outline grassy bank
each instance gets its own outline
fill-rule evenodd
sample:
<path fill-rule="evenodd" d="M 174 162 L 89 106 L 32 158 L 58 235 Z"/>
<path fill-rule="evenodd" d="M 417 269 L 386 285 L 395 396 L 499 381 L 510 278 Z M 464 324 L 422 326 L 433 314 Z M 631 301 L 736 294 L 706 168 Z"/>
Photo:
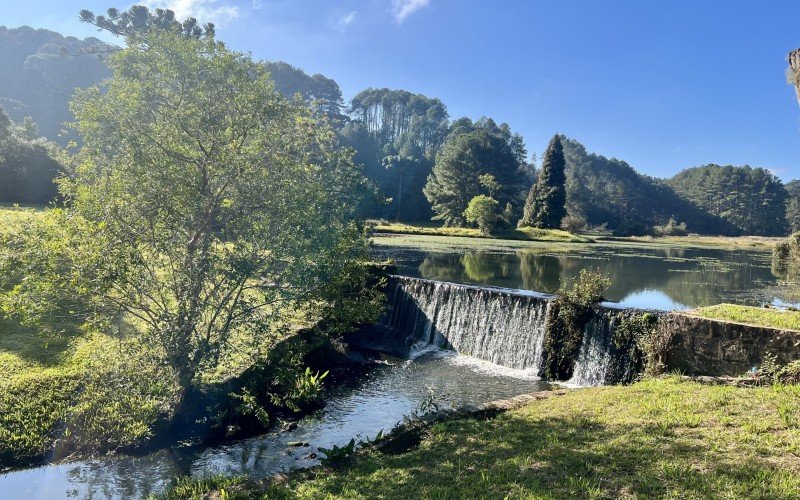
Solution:
<path fill-rule="evenodd" d="M 666 497 L 681 498 L 795 498 L 800 496 L 800 386 L 781 386 L 751 389 L 705 385 L 669 378 L 621 386 L 576 390 L 559 397 L 537 401 L 488 421 L 469 419 L 440 423 L 431 428 L 419 448 L 400 455 L 385 455 L 369 450 L 343 469 L 296 475 L 284 486 L 266 486 L 220 478 L 202 483 L 184 481 L 172 494 L 173 498 L 187 498 L 215 488 L 215 483 L 227 480 L 226 493 L 233 498 L 552 498 Z"/>
<path fill-rule="evenodd" d="M 736 305 L 732 304 L 721 304 L 713 306 L 698 308 L 688 312 L 692 314 L 707 318 L 734 322 L 783 329 L 800 330 L 800 311 L 785 310 L 781 310 L 770 308 Z"/>
<path fill-rule="evenodd" d="M 584 243 L 591 242 L 591 238 L 574 234 L 558 229 L 547 229 L 525 228 L 511 230 L 499 231 L 491 236 L 486 236 L 476 228 L 463 228 L 410 225 L 399 223 L 392 224 L 380 224 L 374 227 L 376 233 L 404 234 L 438 236 L 508 240 L 556 242 Z"/>
<path fill-rule="evenodd" d="M 374 227 L 374 239 L 382 244 L 398 246 L 409 244 L 414 246 L 474 248 L 483 249 L 506 249 L 529 248 L 539 242 L 552 244 L 557 243 L 599 243 L 609 245 L 630 245 L 635 246 L 737 249 L 767 251 L 783 238 L 751 236 L 736 237 L 695 235 L 685 236 L 651 236 L 615 237 L 599 233 L 573 234 L 562 230 L 526 228 L 499 232 L 491 236 L 484 235 L 476 228 L 451 228 L 428 225 L 411 225 L 399 223 L 379 224 Z"/>
<path fill-rule="evenodd" d="M 737 249 L 748 249 L 769 250 L 778 242 L 784 238 L 755 236 L 721 236 L 689 235 L 687 236 L 640 236 L 622 237 L 602 236 L 596 237 L 597 241 L 617 243 L 629 243 L 651 245 L 659 245 L 681 247 L 702 247 Z"/>

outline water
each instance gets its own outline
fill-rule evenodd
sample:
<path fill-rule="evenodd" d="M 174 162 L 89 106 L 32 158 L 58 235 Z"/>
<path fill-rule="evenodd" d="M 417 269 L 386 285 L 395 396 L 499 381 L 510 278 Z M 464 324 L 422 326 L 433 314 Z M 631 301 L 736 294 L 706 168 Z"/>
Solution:
<path fill-rule="evenodd" d="M 506 368 L 431 347 L 413 352 L 412 359 L 385 358 L 364 377 L 350 385 L 332 389 L 324 409 L 300 421 L 296 431 L 273 433 L 215 447 L 189 446 L 163 449 L 141 457 L 122 456 L 26 469 L 0 475 L 0 497 L 7 499 L 28 498 L 45 499 L 68 498 L 142 498 L 159 491 L 175 476 L 189 474 L 197 477 L 221 472 L 227 475 L 247 474 L 253 478 L 265 477 L 281 471 L 318 464 L 310 456 L 319 446 L 344 445 L 352 438 L 375 437 L 380 430 L 388 431 L 406 415 L 412 414 L 429 396 L 440 408 L 481 403 L 545 389 L 547 385 L 527 372 Z M 310 446 L 297 447 L 288 446 L 289 441 L 306 441 Z"/>
<path fill-rule="evenodd" d="M 421 344 L 449 349 L 489 362 L 522 371 L 534 377 L 544 373 L 543 347 L 548 313 L 553 297 L 535 292 L 434 281 L 406 276 L 394 276 L 389 279 L 388 292 L 390 310 L 383 322 L 390 335 L 411 338 Z M 613 333 L 616 326 L 623 316 L 641 314 L 637 310 L 621 308 L 617 303 L 594 309 L 583 327 L 583 336 L 580 350 L 574 364 L 574 373 L 567 386 L 595 386 L 631 379 L 633 368 L 623 350 L 615 346 Z"/>
<path fill-rule="evenodd" d="M 607 292 L 606 297 L 625 306 L 666 310 L 683 309 L 727 302 L 749 305 L 773 304 L 796 305 L 800 302 L 797 284 L 784 281 L 780 272 L 771 270 L 771 254 L 764 251 L 665 247 L 641 247 L 626 245 L 541 245 L 520 250 L 477 251 L 465 249 L 428 250 L 401 246 L 382 246 L 378 244 L 374 251 L 378 258 L 392 258 L 397 262 L 399 274 L 430 279 L 531 290 L 554 294 L 563 283 L 573 280 L 583 268 L 599 269 L 610 276 L 612 285 Z"/>

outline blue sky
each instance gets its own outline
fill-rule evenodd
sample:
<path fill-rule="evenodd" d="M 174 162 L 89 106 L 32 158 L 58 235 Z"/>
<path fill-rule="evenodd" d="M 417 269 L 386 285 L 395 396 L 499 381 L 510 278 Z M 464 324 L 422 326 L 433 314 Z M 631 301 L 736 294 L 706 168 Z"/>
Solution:
<path fill-rule="evenodd" d="M 148 0 L 151 6 L 170 7 L 178 13 L 216 22 L 218 38 L 258 59 L 282 59 L 311 73 L 320 72 L 338 81 L 347 99 L 365 87 L 402 88 L 443 99 L 452 116 L 489 117 L 506 122 L 523 135 L 530 151 L 541 153 L 552 134 L 558 131 L 583 142 L 590 151 L 625 160 L 642 172 L 663 178 L 687 167 L 708 163 L 762 166 L 784 179 L 800 178 L 800 107 L 785 77 L 787 51 L 800 46 L 800 1 L 683 1 L 619 0 L 597 1 L 483 0 Z M 101 12 L 110 6 L 125 8 L 130 4 L 95 0 L 75 1 L 29 0 L 0 7 L 4 25 L 43 27 L 78 36 L 97 35 L 93 29 L 76 21 L 81 7 Z"/>

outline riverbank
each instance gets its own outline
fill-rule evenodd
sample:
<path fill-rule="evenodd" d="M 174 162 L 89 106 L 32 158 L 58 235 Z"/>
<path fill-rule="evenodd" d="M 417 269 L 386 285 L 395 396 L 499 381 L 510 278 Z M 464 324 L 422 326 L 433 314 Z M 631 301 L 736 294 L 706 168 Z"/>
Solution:
<path fill-rule="evenodd" d="M 718 236 L 704 235 L 670 236 L 642 236 L 616 237 L 606 233 L 580 233 L 576 234 L 557 229 L 543 229 L 529 228 L 501 231 L 494 235 L 488 237 L 475 228 L 454 228 L 396 223 L 387 223 L 374 225 L 374 236 L 383 242 L 392 237 L 398 245 L 400 241 L 422 241 L 418 238 L 404 238 L 396 236 L 444 237 L 450 240 L 450 246 L 485 248 L 499 247 L 504 248 L 527 248 L 526 242 L 569 243 L 599 243 L 609 245 L 666 246 L 677 247 L 769 250 L 785 238 L 753 236 Z"/>
<path fill-rule="evenodd" d="M 571 391 L 562 396 L 532 402 L 488 420 L 469 418 L 437 423 L 428 429 L 417 449 L 391 456 L 374 449 L 365 450 L 349 465 L 339 469 L 317 469 L 288 477 L 279 485 L 267 485 L 233 478 L 184 482 L 170 494 L 170 498 L 190 498 L 218 488 L 221 482 L 231 498 L 495 498 L 542 497 L 546 498 L 665 497 L 696 498 L 724 497 L 790 498 L 800 496 L 800 385 L 748 388 L 702 384 L 672 377 L 648 380 L 628 386 L 602 387 Z"/>
<path fill-rule="evenodd" d="M 375 233 L 382 234 L 401 234 L 460 237 L 486 239 L 534 241 L 555 242 L 586 243 L 593 242 L 591 238 L 575 234 L 559 229 L 539 229 L 531 227 L 498 231 L 489 237 L 476 228 L 442 227 L 404 224 L 399 223 L 379 224 L 374 226 Z"/>

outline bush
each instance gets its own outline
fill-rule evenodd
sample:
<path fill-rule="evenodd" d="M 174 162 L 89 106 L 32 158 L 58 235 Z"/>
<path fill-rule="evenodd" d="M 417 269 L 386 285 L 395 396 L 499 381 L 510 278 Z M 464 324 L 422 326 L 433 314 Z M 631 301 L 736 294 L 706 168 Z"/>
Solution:
<path fill-rule="evenodd" d="M 477 224 L 483 234 L 488 235 L 496 228 L 499 217 L 498 210 L 499 203 L 495 199 L 485 195 L 479 195 L 471 199 L 467 208 L 464 212 L 465 217 L 468 222 Z"/>
<path fill-rule="evenodd" d="M 685 236 L 688 234 L 687 227 L 685 222 L 678 223 L 674 217 L 671 217 L 667 223 L 663 225 L 654 226 L 653 229 L 656 235 L 663 236 Z"/>
<path fill-rule="evenodd" d="M 573 214 L 569 214 L 563 218 L 560 225 L 561 229 L 574 234 L 587 228 L 587 222 L 586 218 L 580 215 Z"/>
<path fill-rule="evenodd" d="M 610 285 L 610 279 L 598 270 L 582 269 L 578 277 L 569 286 L 563 284 L 556 299 L 548 312 L 547 325 L 544 342 L 544 375 L 551 380 L 567 380 L 573 375 L 574 362 L 579 352 L 583 336 L 583 327 L 592 313 L 592 305 L 603 300 L 603 294 Z"/>

